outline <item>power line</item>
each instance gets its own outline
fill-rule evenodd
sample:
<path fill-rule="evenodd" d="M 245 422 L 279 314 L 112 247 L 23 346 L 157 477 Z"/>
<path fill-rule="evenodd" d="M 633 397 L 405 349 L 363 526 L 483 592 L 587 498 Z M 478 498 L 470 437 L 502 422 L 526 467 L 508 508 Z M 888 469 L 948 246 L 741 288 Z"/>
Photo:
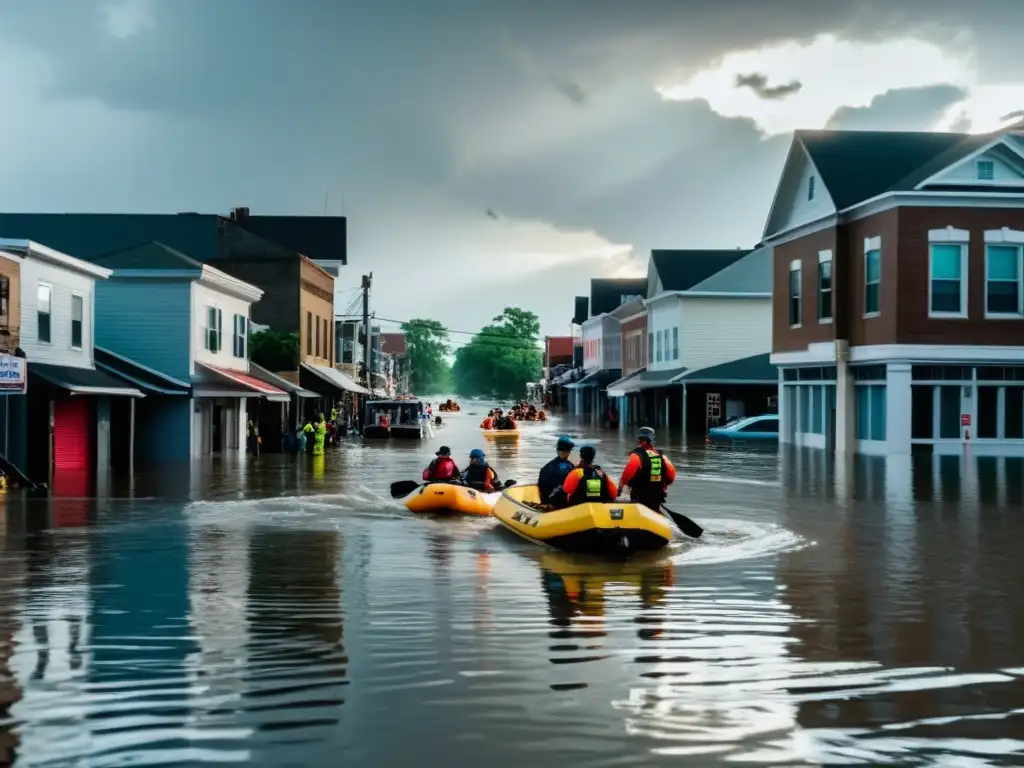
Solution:
<path fill-rule="evenodd" d="M 511 337 L 500 333 L 477 331 L 468 331 L 445 328 L 445 333 L 473 337 L 466 341 L 448 341 L 451 346 L 463 347 L 477 340 L 483 340 L 483 343 L 495 346 L 520 346 L 524 349 L 531 349 L 540 350 L 540 342 L 518 337 Z M 373 321 L 398 325 L 402 325 L 411 322 L 374 316 Z M 336 315 L 336 319 L 358 318 L 360 315 L 350 314 Z"/>

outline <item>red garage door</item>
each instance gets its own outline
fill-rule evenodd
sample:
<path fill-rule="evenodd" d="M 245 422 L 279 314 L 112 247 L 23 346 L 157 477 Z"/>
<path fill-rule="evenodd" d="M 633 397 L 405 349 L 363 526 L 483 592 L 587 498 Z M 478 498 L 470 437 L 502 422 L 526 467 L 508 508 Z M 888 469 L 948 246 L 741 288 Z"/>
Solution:
<path fill-rule="evenodd" d="M 91 469 L 91 413 L 90 402 L 88 398 L 75 397 L 65 400 L 54 401 L 54 474 L 64 471 L 86 471 Z"/>

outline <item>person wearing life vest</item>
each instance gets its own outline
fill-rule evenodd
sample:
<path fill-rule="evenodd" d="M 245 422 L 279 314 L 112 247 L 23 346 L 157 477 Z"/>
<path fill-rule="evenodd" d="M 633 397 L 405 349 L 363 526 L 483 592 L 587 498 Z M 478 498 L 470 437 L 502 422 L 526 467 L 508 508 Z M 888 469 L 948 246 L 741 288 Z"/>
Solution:
<path fill-rule="evenodd" d="M 323 455 L 324 451 L 327 429 L 326 421 L 323 413 L 318 413 L 316 424 L 313 434 L 314 443 L 313 444 L 313 455 Z"/>
<path fill-rule="evenodd" d="M 540 505 L 550 504 L 550 499 L 555 492 L 560 490 L 565 477 L 573 471 L 574 465 L 569 459 L 574 446 L 572 439 L 566 435 L 562 435 L 558 440 L 556 446 L 557 456 L 543 466 L 539 473 L 537 481 Z"/>
<path fill-rule="evenodd" d="M 666 497 L 668 486 L 672 484 L 676 477 L 676 470 L 667 457 L 653 446 L 655 431 L 649 427 L 641 427 L 637 433 L 638 446 L 630 455 L 619 482 L 619 487 L 630 486 L 630 501 L 641 504 L 658 512 Z"/>
<path fill-rule="evenodd" d="M 562 484 L 562 492 L 565 506 L 572 506 L 585 503 L 607 503 L 615 500 L 619 493 L 616 483 L 594 462 L 596 450 L 593 446 L 587 445 L 580 449 L 580 464 L 568 474 Z"/>
<path fill-rule="evenodd" d="M 442 445 L 436 453 L 435 457 L 423 471 L 422 475 L 422 479 L 427 482 L 451 482 L 460 478 L 460 471 L 451 456 L 451 451 L 449 447 Z"/>
<path fill-rule="evenodd" d="M 474 449 L 469 453 L 470 463 L 462 475 L 462 479 L 465 484 L 471 487 L 489 492 L 499 490 L 500 484 L 497 474 L 487 463 L 485 453 L 480 449 Z"/>
<path fill-rule="evenodd" d="M 488 416 L 484 418 L 480 425 L 480 428 L 486 430 L 490 430 L 495 428 L 495 420 L 493 416 L 489 414 Z"/>

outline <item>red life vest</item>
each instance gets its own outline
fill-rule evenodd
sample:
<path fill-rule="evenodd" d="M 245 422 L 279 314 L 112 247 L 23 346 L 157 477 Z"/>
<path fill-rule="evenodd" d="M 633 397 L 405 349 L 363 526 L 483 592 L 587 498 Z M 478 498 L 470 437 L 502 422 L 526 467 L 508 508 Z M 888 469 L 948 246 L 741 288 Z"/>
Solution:
<path fill-rule="evenodd" d="M 458 470 L 457 466 L 454 461 L 450 456 L 443 456 L 433 460 L 428 468 L 428 480 L 450 480 L 457 474 Z"/>

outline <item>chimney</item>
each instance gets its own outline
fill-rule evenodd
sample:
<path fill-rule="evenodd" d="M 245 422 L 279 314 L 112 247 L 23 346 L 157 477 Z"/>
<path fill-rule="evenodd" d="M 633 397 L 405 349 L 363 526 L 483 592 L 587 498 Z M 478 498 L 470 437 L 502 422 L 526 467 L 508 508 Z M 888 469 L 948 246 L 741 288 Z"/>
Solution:
<path fill-rule="evenodd" d="M 236 207 L 231 209 L 230 217 L 234 222 L 243 223 L 249 218 L 250 210 L 248 207 Z"/>

